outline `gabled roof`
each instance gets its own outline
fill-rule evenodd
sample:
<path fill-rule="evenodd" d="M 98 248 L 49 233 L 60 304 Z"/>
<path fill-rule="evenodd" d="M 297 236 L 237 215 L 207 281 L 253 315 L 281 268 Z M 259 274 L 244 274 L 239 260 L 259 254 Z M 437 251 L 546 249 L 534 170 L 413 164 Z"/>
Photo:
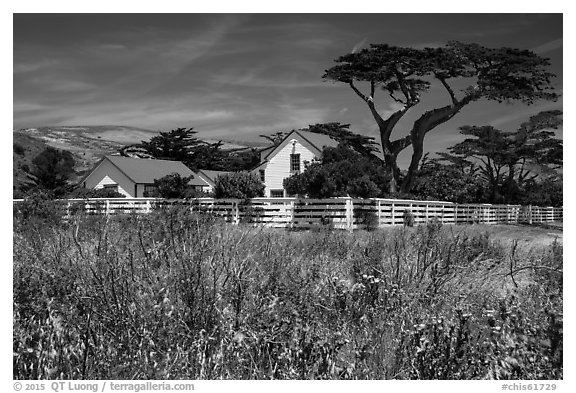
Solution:
<path fill-rule="evenodd" d="M 320 156 L 324 147 L 337 147 L 338 142 L 327 135 L 299 130 L 294 130 L 288 134 L 280 144 L 266 149 L 261 152 L 261 161 L 267 160 L 271 156 L 273 156 L 275 152 L 281 150 L 291 139 L 298 139 L 305 142 L 304 145 L 312 149 L 314 153 Z"/>
<path fill-rule="evenodd" d="M 324 134 L 315 133 L 306 131 L 299 130 L 295 132 L 304 138 L 319 150 L 322 151 L 324 147 L 337 147 L 338 143 L 339 142 Z"/>
<path fill-rule="evenodd" d="M 261 161 L 265 160 L 268 155 L 274 150 L 276 146 L 273 145 L 263 149 L 260 152 L 260 159 Z"/>
<path fill-rule="evenodd" d="M 232 173 L 233 172 L 225 171 L 217 171 L 213 170 L 199 169 L 198 172 L 199 177 L 201 177 L 204 181 L 208 182 L 212 187 L 213 185 L 214 187 L 216 178 L 220 175 L 224 175 Z"/>
<path fill-rule="evenodd" d="M 171 174 L 176 173 L 183 177 L 194 176 L 188 184 L 195 186 L 204 186 L 209 185 L 194 173 L 180 161 L 176 161 L 153 159 L 143 159 L 118 156 L 107 156 L 102 159 L 110 162 L 135 183 L 142 184 L 152 184 L 155 180 Z"/>

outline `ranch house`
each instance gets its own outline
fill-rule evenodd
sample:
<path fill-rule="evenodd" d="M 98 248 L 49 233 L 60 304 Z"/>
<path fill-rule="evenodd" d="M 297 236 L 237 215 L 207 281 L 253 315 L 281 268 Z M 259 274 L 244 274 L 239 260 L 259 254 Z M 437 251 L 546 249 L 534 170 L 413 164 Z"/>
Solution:
<path fill-rule="evenodd" d="M 268 148 L 262 151 L 260 157 L 260 163 L 252 172 L 257 174 L 265 186 L 265 197 L 288 197 L 283 187 L 283 180 L 304 170 L 314 160 L 320 158 L 324 147 L 336 147 L 338 142 L 326 135 L 298 130 L 294 130 L 284 138 L 284 139 L 279 145 Z"/>
<path fill-rule="evenodd" d="M 144 197 L 144 193 L 154 190 L 154 180 L 174 173 L 178 173 L 183 177 L 194 176 L 188 184 L 200 191 L 211 192 L 212 186 L 200 176 L 194 173 L 181 162 L 165 160 L 132 158 L 119 156 L 105 156 L 82 182 L 82 187 L 91 189 L 109 188 L 115 190 L 129 198 L 135 198 Z"/>

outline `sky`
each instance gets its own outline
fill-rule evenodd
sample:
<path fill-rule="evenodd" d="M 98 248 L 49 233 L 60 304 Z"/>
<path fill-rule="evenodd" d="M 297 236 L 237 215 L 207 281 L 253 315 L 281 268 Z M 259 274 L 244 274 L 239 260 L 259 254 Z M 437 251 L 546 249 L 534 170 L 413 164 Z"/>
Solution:
<path fill-rule="evenodd" d="M 156 131 L 166 131 L 179 127 L 193 127 L 200 137 L 241 141 L 261 139 L 257 135 L 302 128 L 315 123 L 334 122 L 350 124 L 353 131 L 366 135 L 377 136 L 377 127 L 366 105 L 346 85 L 323 80 L 322 76 L 338 56 L 378 43 L 419 48 L 440 46 L 451 40 L 476 43 L 489 47 L 512 47 L 531 50 L 551 60 L 551 71 L 558 76 L 552 81 L 558 93 L 562 94 L 563 14 L 277 14 L 13 14 L 13 125 L 14 129 L 43 126 L 119 125 L 139 127 Z M 431 133 L 426 144 L 427 151 L 441 151 L 463 139 L 457 128 L 463 125 L 492 125 L 505 130 L 514 130 L 531 116 L 543 110 L 562 109 L 562 98 L 556 102 L 542 101 L 533 105 L 478 102 L 465 107 L 460 114 Z M 426 110 L 448 104 L 449 97 L 443 89 L 435 87 L 423 97 L 420 106 L 398 126 L 395 137 L 404 136 L 413 121 Z M 380 91 L 375 98 L 376 107 L 384 115 L 394 110 L 396 104 Z M 409 150 L 400 157 L 400 166 L 408 165 Z"/>

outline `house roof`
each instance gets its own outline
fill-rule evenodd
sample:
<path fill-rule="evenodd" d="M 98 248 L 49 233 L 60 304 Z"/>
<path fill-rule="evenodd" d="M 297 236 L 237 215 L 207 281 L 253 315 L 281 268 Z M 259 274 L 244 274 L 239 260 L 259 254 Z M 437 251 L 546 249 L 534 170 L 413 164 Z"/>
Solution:
<path fill-rule="evenodd" d="M 263 149 L 260 152 L 260 158 L 261 160 L 265 160 L 268 155 L 277 147 L 273 145 Z"/>
<path fill-rule="evenodd" d="M 217 171 L 213 170 L 199 169 L 198 171 L 198 175 L 204 178 L 202 179 L 208 182 L 213 184 L 210 185 L 214 186 L 216 178 L 220 175 L 224 175 L 232 173 L 233 172 L 225 171 Z"/>
<path fill-rule="evenodd" d="M 324 134 L 315 133 L 307 131 L 299 130 L 295 132 L 300 135 L 319 150 L 322 151 L 324 147 L 337 147 L 339 142 Z"/>
<path fill-rule="evenodd" d="M 194 176 L 188 184 L 198 186 L 207 186 L 206 182 L 196 175 L 180 161 L 176 161 L 152 159 L 143 159 L 118 156 L 107 156 L 104 158 L 108 160 L 129 178 L 136 183 L 141 184 L 152 184 L 155 180 L 171 174 L 176 173 L 183 177 Z"/>
<path fill-rule="evenodd" d="M 265 161 L 276 151 L 285 146 L 287 141 L 294 139 L 301 139 L 309 144 L 314 149 L 316 149 L 316 154 L 321 154 L 324 147 L 337 147 L 338 142 L 330 137 L 328 135 L 299 130 L 294 130 L 287 135 L 281 143 L 275 146 L 272 146 L 261 151 L 261 161 Z M 262 164 L 261 162 L 258 166 Z"/>

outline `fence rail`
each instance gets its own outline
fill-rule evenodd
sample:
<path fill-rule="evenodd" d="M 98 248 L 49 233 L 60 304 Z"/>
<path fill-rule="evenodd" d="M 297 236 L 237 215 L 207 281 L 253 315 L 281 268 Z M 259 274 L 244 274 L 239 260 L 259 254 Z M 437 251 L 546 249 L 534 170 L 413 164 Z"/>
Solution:
<path fill-rule="evenodd" d="M 409 200 L 374 198 L 366 199 L 344 198 L 316 199 L 290 198 L 255 198 L 250 200 L 202 198 L 186 200 L 171 200 L 152 198 L 95 198 L 58 200 L 63 216 L 68 217 L 79 211 L 89 214 L 145 214 L 167 206 L 183 205 L 194 211 L 216 214 L 231 223 L 247 222 L 252 224 L 281 228 L 295 228 L 308 229 L 328 226 L 337 229 L 362 229 L 404 224 L 405 220 L 412 218 L 415 225 L 422 224 L 435 218 L 447 224 L 482 223 L 486 224 L 509 223 L 543 223 L 563 220 L 563 208 L 513 205 L 469 204 L 458 204 L 450 202 Z M 13 200 L 16 209 L 22 200 Z"/>

